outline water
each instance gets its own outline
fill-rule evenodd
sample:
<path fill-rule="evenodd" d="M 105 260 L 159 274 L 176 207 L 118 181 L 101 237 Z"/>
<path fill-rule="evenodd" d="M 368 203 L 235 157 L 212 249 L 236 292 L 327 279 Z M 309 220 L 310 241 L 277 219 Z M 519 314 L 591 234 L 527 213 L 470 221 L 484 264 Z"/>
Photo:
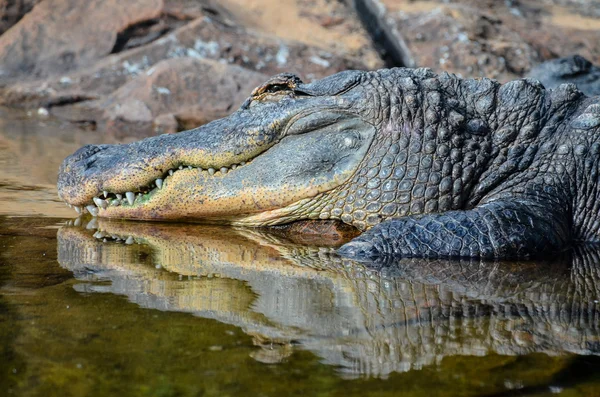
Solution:
<path fill-rule="evenodd" d="M 101 133 L 7 111 L 0 111 L 0 294 L 0 394 L 38 396 L 125 395 L 154 396 L 395 396 L 543 396 L 547 395 L 586 396 L 600 394 L 600 281 L 600 254 L 588 247 L 548 262 L 488 263 L 477 261 L 444 261 L 404 260 L 374 268 L 338 258 L 327 240 L 303 245 L 294 237 L 266 231 L 206 226 L 124 222 L 81 218 L 73 226 L 75 213 L 57 200 L 54 184 L 61 159 L 83 144 L 103 141 Z"/>

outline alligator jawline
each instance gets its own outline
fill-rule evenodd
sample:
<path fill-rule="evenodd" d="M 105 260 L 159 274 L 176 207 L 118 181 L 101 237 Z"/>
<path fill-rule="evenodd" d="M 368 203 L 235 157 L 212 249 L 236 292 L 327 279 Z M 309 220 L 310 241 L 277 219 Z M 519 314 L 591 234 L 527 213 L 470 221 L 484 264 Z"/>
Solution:
<path fill-rule="evenodd" d="M 66 203 L 70 208 L 74 208 L 79 215 L 88 212 L 93 216 L 98 216 L 99 207 L 105 209 L 112 206 L 133 206 L 136 202 L 149 199 L 154 193 L 161 189 L 165 181 L 179 171 L 188 170 L 197 170 L 213 177 L 219 177 L 223 176 L 229 172 L 245 166 L 251 163 L 252 159 L 218 169 L 212 168 L 205 169 L 188 165 L 181 165 L 177 168 L 169 169 L 162 177 L 157 179 L 149 184 L 141 187 L 134 191 L 122 192 L 117 193 L 104 191 L 93 197 L 90 203 L 81 206 L 77 206 Z"/>

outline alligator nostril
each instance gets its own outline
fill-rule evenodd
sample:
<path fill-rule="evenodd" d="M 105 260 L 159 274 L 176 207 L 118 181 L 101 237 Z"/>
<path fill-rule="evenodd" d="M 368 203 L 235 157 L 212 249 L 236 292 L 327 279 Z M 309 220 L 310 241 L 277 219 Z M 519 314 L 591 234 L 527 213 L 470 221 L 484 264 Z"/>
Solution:
<path fill-rule="evenodd" d="M 110 145 L 85 145 L 78 150 L 70 156 L 71 161 L 80 161 L 90 157 L 98 153 L 108 147 Z"/>
<path fill-rule="evenodd" d="M 93 167 L 97 160 L 97 158 L 93 158 L 95 159 L 88 159 L 85 163 L 85 170 L 87 170 Z"/>

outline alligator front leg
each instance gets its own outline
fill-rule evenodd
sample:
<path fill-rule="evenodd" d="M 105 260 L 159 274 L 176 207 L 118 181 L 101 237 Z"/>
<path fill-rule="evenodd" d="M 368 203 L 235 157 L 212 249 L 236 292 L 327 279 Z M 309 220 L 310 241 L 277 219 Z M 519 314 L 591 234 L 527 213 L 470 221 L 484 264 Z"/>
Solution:
<path fill-rule="evenodd" d="M 550 213 L 552 207 L 526 202 L 493 201 L 469 210 L 403 217 L 385 221 L 343 246 L 338 251 L 341 255 L 358 259 L 370 259 L 384 256 L 407 257 L 470 257 L 493 258 L 522 258 L 546 255 L 564 250 L 568 245 L 570 238 L 568 223 L 564 215 Z"/>

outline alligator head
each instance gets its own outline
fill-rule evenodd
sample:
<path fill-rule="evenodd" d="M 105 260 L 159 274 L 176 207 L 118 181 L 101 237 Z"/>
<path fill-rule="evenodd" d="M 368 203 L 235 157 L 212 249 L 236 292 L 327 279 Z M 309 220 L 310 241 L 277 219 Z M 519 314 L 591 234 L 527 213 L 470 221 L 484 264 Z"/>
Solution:
<path fill-rule="evenodd" d="M 265 225 L 288 222 L 295 219 L 318 218 L 323 204 L 319 197 L 344 183 L 356 172 L 368 151 L 376 131 L 370 119 L 357 110 L 356 102 L 367 100 L 363 83 L 368 73 L 349 70 L 310 84 L 303 84 L 296 76 L 285 74 L 276 76 L 257 88 L 239 110 L 227 117 L 194 129 L 176 134 L 156 136 L 135 143 L 116 145 L 88 145 L 66 158 L 61 167 L 58 180 L 59 197 L 80 212 L 87 209 L 93 216 L 158 220 L 203 220 L 212 222 L 253 225 Z"/>

